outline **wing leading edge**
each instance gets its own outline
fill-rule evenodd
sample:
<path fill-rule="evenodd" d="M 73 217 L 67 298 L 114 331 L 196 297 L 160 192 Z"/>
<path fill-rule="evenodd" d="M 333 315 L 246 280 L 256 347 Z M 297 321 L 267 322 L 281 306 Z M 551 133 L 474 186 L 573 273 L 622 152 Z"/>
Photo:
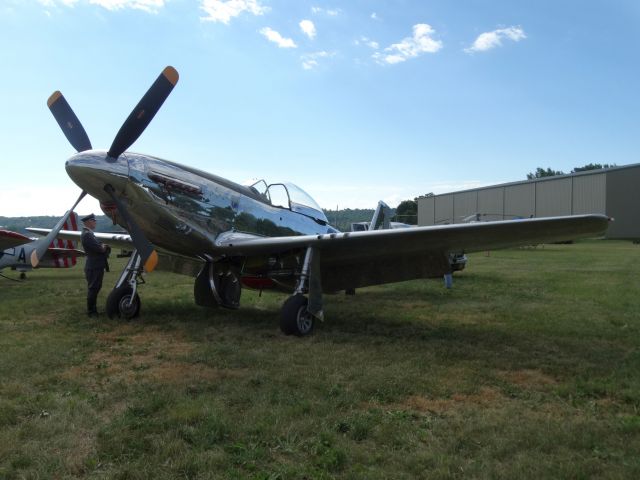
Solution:
<path fill-rule="evenodd" d="M 409 228 L 288 237 L 259 237 L 237 234 L 229 236 L 221 235 L 216 242 L 216 247 L 225 253 L 245 256 L 271 253 L 310 246 L 316 246 L 325 251 L 350 258 L 373 258 L 393 251 L 410 253 L 423 252 L 427 250 L 456 252 L 460 251 L 469 252 L 554 242 L 602 235 L 607 229 L 609 218 L 603 215 L 581 215 L 575 216 L 541 218 Z"/>

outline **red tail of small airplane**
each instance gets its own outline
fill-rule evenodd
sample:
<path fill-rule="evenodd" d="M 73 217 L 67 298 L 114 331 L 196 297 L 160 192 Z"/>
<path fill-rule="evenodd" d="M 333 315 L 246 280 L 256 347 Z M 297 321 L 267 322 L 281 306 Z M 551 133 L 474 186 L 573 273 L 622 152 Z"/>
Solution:
<path fill-rule="evenodd" d="M 76 248 L 76 242 L 69 240 L 55 239 L 49 246 L 48 250 L 53 261 L 53 267 L 58 268 L 69 268 L 76 265 L 77 261 Z M 71 212 L 67 221 L 64 223 L 63 230 L 78 231 L 78 217 L 75 212 Z"/>

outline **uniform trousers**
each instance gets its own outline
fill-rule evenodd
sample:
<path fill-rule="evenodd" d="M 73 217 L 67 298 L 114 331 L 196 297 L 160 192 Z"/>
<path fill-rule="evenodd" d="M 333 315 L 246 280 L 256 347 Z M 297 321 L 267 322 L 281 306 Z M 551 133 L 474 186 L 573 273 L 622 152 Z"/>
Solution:
<path fill-rule="evenodd" d="M 97 297 L 102 285 L 104 273 L 104 268 L 95 268 L 85 269 L 85 277 L 88 285 L 87 298 L 87 309 L 88 313 L 97 313 Z"/>

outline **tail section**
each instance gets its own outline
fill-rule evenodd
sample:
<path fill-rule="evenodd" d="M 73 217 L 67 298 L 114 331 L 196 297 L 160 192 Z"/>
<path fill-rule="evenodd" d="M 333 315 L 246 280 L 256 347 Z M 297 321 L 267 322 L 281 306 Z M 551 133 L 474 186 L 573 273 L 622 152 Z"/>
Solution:
<path fill-rule="evenodd" d="M 49 252 L 51 255 L 53 262 L 53 266 L 56 268 L 69 268 L 76 265 L 77 261 L 76 248 L 77 250 L 77 241 L 65 240 L 59 238 L 52 241 L 49 246 Z M 62 230 L 78 231 L 78 215 L 72 211 L 63 226 Z"/>
<path fill-rule="evenodd" d="M 379 201 L 371 221 L 369 228 L 369 230 L 389 229 L 392 212 L 391 208 L 383 201 Z"/>

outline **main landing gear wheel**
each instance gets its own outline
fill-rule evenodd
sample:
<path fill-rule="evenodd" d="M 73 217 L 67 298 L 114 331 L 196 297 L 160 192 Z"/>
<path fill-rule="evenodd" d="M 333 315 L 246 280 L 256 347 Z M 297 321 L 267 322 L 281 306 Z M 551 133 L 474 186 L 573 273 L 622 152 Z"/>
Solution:
<path fill-rule="evenodd" d="M 140 311 L 141 303 L 140 299 L 137 293 L 133 296 L 132 300 L 133 288 L 129 285 L 123 285 L 112 290 L 107 298 L 106 307 L 106 312 L 109 318 L 119 317 L 128 320 L 132 319 L 138 316 Z"/>
<path fill-rule="evenodd" d="M 282 332 L 287 335 L 294 335 L 302 337 L 308 335 L 313 331 L 315 318 L 307 309 L 308 304 L 308 300 L 303 294 L 296 294 L 291 296 L 285 301 L 281 310 L 281 316 L 280 327 Z"/>

